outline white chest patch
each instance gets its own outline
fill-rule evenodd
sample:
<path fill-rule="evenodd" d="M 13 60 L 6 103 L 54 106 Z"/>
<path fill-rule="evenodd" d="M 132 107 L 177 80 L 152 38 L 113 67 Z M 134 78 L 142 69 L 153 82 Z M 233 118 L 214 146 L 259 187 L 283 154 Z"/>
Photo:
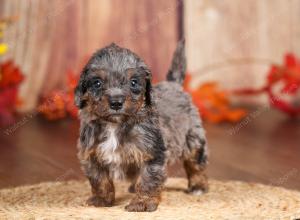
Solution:
<path fill-rule="evenodd" d="M 107 130 L 107 138 L 102 144 L 101 142 L 101 147 L 107 150 L 109 150 L 113 152 L 117 149 L 118 145 L 118 141 L 116 135 L 116 127 L 112 125 L 110 125 Z"/>
<path fill-rule="evenodd" d="M 118 141 L 116 134 L 116 126 L 112 125 L 109 125 L 107 129 L 107 136 L 105 141 L 100 144 L 101 150 L 103 155 L 103 159 L 108 163 L 111 164 L 116 164 L 116 165 L 120 163 L 120 155 L 116 152 L 115 152 L 119 144 Z"/>

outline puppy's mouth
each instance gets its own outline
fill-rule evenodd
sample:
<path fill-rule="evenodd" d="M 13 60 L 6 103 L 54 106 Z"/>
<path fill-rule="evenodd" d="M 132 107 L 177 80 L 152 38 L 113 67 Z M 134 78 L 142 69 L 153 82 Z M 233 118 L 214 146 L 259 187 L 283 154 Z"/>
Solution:
<path fill-rule="evenodd" d="M 124 113 L 116 112 L 112 112 L 114 113 L 109 113 L 111 114 L 107 115 L 106 120 L 110 122 L 116 123 L 120 123 L 125 119 L 126 115 Z"/>
<path fill-rule="evenodd" d="M 120 110 L 109 110 L 108 113 L 109 116 L 116 117 L 125 115 L 125 111 L 122 109 Z"/>
<path fill-rule="evenodd" d="M 117 113 L 113 113 L 109 114 L 109 117 L 121 117 L 125 114 L 121 113 L 115 112 Z"/>

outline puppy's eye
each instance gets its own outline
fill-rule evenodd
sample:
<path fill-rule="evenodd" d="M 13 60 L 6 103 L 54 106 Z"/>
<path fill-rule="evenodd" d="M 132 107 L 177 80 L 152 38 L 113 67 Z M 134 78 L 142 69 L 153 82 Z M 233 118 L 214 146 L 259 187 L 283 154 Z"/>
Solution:
<path fill-rule="evenodd" d="M 94 89 L 98 89 L 101 88 L 102 84 L 102 81 L 99 79 L 94 79 L 92 82 L 92 86 Z"/>
<path fill-rule="evenodd" d="M 135 89 L 138 85 L 138 83 L 137 79 L 131 79 L 130 84 L 131 84 L 131 88 Z"/>

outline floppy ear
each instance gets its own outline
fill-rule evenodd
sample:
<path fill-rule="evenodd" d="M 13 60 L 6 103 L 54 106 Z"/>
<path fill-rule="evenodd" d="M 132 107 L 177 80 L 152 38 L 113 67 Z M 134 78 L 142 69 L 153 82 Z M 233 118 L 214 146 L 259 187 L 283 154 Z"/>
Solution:
<path fill-rule="evenodd" d="M 151 97 L 152 83 L 151 85 L 152 76 L 151 71 L 147 68 L 143 68 L 146 73 L 146 79 L 145 94 L 145 105 L 147 106 L 151 106 L 152 102 L 151 101 Z"/>
<path fill-rule="evenodd" d="M 85 93 L 87 89 L 85 84 L 85 80 L 84 79 L 83 74 L 82 74 L 78 83 L 77 87 L 75 89 L 74 94 L 75 92 L 75 97 L 74 101 L 76 106 L 80 109 L 84 108 L 86 104 L 85 100 L 83 100 L 83 96 Z"/>
<path fill-rule="evenodd" d="M 152 87 L 151 83 L 151 79 L 149 78 L 150 79 L 146 79 L 146 87 L 145 98 L 145 102 L 146 106 L 151 106 L 152 102 L 151 104 L 151 88 L 152 90 L 151 86 Z"/>

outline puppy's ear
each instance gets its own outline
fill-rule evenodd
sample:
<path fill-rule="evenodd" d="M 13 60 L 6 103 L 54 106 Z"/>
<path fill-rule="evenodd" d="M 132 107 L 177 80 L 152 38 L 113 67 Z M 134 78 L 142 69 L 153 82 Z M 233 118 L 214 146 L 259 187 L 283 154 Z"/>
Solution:
<path fill-rule="evenodd" d="M 146 79 L 145 94 L 145 105 L 147 106 L 151 106 L 152 102 L 151 103 L 151 98 L 152 82 L 151 84 L 152 76 L 151 72 L 148 68 L 144 68 L 144 70 L 146 73 Z"/>
<path fill-rule="evenodd" d="M 75 105 L 80 109 L 84 108 L 86 104 L 85 99 L 84 101 L 83 97 L 86 91 L 87 90 L 85 81 L 84 76 L 84 74 L 82 74 L 78 83 L 77 87 L 76 87 L 74 92 L 75 94 Z"/>

